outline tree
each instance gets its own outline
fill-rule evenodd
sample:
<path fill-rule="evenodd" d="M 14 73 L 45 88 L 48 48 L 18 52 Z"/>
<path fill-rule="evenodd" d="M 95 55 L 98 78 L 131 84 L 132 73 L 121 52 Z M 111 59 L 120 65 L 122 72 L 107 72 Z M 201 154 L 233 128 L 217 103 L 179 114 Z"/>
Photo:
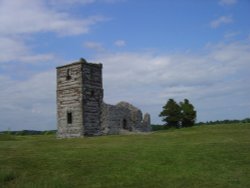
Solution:
<path fill-rule="evenodd" d="M 180 102 L 181 114 L 182 118 L 181 116 L 181 123 L 182 127 L 189 127 L 194 125 L 196 118 L 196 111 L 194 110 L 194 106 L 191 104 L 190 104 L 188 99 L 184 99 L 184 102 Z"/>
<path fill-rule="evenodd" d="M 165 123 L 165 125 L 174 127 L 179 128 L 180 124 L 181 116 L 181 109 L 179 105 L 173 100 L 175 99 L 169 99 L 167 103 L 163 106 L 163 110 L 162 111 L 159 115 Z"/>

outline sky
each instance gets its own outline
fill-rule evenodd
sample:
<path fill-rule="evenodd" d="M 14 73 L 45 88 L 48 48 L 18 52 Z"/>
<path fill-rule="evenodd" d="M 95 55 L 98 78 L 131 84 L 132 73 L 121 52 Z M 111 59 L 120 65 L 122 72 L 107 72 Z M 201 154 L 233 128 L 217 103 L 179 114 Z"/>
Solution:
<path fill-rule="evenodd" d="M 0 0 L 0 130 L 21 130 L 25 129 L 42 130 L 56 129 L 56 67 L 84 58 L 90 62 L 103 63 L 104 102 L 111 104 L 115 104 L 121 101 L 128 101 L 143 111 L 151 114 L 151 120 L 153 124 L 162 124 L 161 120 L 158 116 L 168 99 L 173 98 L 176 102 L 180 102 L 187 98 L 194 106 L 197 112 L 197 121 L 211 121 L 228 119 L 243 119 L 250 116 L 250 0 L 88 0 Z"/>

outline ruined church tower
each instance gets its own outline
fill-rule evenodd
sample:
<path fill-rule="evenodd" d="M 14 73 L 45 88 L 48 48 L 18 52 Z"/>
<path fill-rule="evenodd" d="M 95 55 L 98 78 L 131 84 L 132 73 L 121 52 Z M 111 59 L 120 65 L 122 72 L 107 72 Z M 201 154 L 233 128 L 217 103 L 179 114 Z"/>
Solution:
<path fill-rule="evenodd" d="M 102 64 L 87 63 L 84 59 L 80 59 L 80 61 L 69 64 L 63 66 L 57 67 L 57 128 L 58 126 L 57 136 L 62 138 L 71 137 L 80 137 L 86 135 L 99 135 L 101 128 L 101 106 L 103 102 L 103 95 L 102 72 Z"/>

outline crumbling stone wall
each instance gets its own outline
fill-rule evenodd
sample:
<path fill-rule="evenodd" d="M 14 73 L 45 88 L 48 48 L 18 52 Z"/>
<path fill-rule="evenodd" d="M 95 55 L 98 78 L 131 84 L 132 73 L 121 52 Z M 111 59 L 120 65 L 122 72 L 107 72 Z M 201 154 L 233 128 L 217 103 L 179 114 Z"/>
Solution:
<path fill-rule="evenodd" d="M 102 69 L 102 64 L 87 63 L 85 59 L 80 59 L 80 61 L 70 64 L 58 67 L 57 68 L 57 128 L 58 126 L 57 136 L 61 138 L 70 137 L 93 136 L 107 134 L 120 134 L 123 130 L 130 131 L 150 131 L 150 115 L 148 114 L 143 115 L 141 110 L 126 102 L 121 102 L 116 105 L 105 104 L 103 101 Z"/>
<path fill-rule="evenodd" d="M 150 119 L 149 114 L 145 114 L 144 119 L 142 118 L 142 114 L 141 110 L 126 102 L 121 102 L 116 105 L 112 105 L 103 103 L 102 110 L 102 121 L 101 119 L 102 125 L 101 124 L 102 130 L 102 134 L 120 134 L 123 130 L 135 132 L 136 131 L 149 131 L 151 130 L 150 125 Z"/>

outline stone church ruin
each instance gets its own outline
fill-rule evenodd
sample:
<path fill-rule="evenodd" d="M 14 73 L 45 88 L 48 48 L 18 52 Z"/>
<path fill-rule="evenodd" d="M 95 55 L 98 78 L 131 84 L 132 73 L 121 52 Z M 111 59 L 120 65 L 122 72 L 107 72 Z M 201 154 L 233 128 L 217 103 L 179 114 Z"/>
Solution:
<path fill-rule="evenodd" d="M 112 134 L 120 134 L 126 132 L 147 132 L 151 130 L 150 121 L 150 116 L 147 112 L 143 117 L 141 110 L 126 102 L 121 102 L 116 105 L 105 104 L 103 101 L 102 66 L 102 64 L 88 63 L 85 59 L 80 59 L 80 61 L 69 64 L 63 66 L 57 67 L 57 136 L 60 138 L 75 137 L 92 136 Z"/>

